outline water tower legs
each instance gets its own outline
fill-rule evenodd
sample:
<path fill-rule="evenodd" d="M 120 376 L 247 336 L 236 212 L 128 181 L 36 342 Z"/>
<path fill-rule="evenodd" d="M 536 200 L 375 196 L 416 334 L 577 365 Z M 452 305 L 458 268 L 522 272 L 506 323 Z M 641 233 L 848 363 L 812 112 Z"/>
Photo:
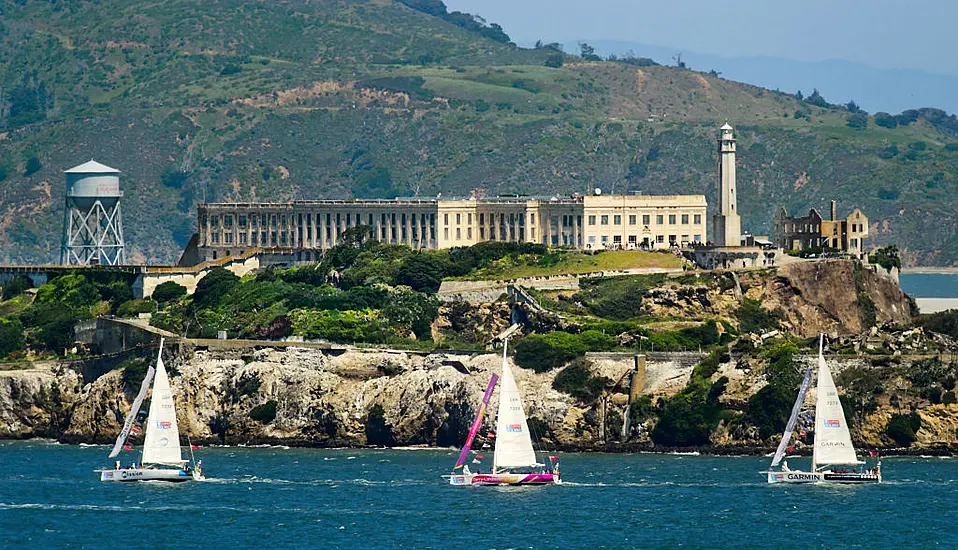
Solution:
<path fill-rule="evenodd" d="M 121 265 L 125 263 L 125 246 L 122 228 L 120 206 L 119 200 L 108 209 L 97 199 L 89 209 L 81 210 L 68 198 L 65 211 L 64 230 L 60 258 L 61 265 Z"/>

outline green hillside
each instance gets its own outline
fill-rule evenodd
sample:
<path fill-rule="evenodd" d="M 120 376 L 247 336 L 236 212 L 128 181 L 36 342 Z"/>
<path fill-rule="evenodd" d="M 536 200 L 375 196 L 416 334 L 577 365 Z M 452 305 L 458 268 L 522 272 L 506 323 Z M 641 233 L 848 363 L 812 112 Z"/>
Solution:
<path fill-rule="evenodd" d="M 519 49 L 505 40 L 500 30 L 459 14 L 447 14 L 434 0 L 273 2 L 175 0 L 162 2 L 0 0 L 0 263 L 54 260 L 62 223 L 63 169 L 92 158 L 123 170 L 124 222 L 134 261 L 171 261 L 190 237 L 197 201 L 454 195 L 479 187 L 491 192 L 580 192 L 596 187 L 615 192 L 714 194 L 716 127 L 727 120 L 737 127 L 739 142 L 739 184 L 745 228 L 766 234 L 776 207 L 802 210 L 838 199 L 843 213 L 858 205 L 872 218 L 873 243 L 899 243 L 909 264 L 958 264 L 958 121 L 935 110 L 912 112 L 877 125 L 874 117 L 863 120 L 845 108 L 816 106 L 793 96 L 724 80 L 715 75 L 632 62 L 587 62 L 567 54 L 560 69 L 543 66 L 555 51 Z"/>

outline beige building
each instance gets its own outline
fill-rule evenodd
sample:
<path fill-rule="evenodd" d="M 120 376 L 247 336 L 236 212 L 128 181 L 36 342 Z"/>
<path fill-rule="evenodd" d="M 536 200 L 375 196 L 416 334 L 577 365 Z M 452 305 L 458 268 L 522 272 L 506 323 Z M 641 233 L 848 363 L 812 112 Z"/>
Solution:
<path fill-rule="evenodd" d="M 868 218 L 857 208 L 842 220 L 837 217 L 837 201 L 830 201 L 830 219 L 825 221 L 816 209 L 812 208 L 806 216 L 789 216 L 787 210 L 782 208 L 773 220 L 773 242 L 785 250 L 799 250 L 809 248 L 831 248 L 846 253 L 860 255 L 864 250 L 864 241 L 869 235 Z"/>
<path fill-rule="evenodd" d="M 251 248 L 279 249 L 295 253 L 300 261 L 317 259 L 321 251 L 336 245 L 345 229 L 362 225 L 372 227 L 374 236 L 381 242 L 406 245 L 419 249 L 439 249 L 473 245 L 485 241 L 531 242 L 556 247 L 592 249 L 662 248 L 706 241 L 706 201 L 703 195 L 671 196 L 596 196 L 538 198 L 508 197 L 478 199 L 310 200 L 284 203 L 219 203 L 201 204 L 198 209 L 198 233 L 195 238 L 196 254 L 190 254 L 197 261 L 206 261 L 243 253 Z"/>

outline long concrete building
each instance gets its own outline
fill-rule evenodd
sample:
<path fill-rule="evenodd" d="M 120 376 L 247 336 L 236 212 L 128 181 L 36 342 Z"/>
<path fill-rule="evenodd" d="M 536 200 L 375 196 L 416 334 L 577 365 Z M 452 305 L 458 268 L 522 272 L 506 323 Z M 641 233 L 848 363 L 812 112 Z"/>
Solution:
<path fill-rule="evenodd" d="M 630 196 L 598 195 L 539 198 L 509 197 L 473 199 L 307 200 L 278 203 L 209 203 L 198 206 L 198 232 L 184 258 L 192 257 L 192 263 L 239 255 L 252 248 L 292 250 L 300 260 L 317 259 L 322 251 L 336 245 L 345 229 L 362 225 L 372 227 L 374 237 L 383 243 L 402 244 L 419 249 L 438 249 L 467 246 L 486 241 L 525 242 L 582 249 L 659 248 L 706 242 L 706 200 L 704 195 Z"/>

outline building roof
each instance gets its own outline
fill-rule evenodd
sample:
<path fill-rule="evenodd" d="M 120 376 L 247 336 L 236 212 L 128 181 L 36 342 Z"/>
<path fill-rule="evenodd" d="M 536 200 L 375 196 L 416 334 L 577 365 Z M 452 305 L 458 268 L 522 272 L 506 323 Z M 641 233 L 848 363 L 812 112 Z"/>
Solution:
<path fill-rule="evenodd" d="M 75 167 L 65 170 L 64 173 L 86 174 L 95 173 L 113 173 L 118 174 L 120 171 L 97 162 L 91 159 L 90 161 Z"/>
<path fill-rule="evenodd" d="M 733 127 L 727 122 L 719 129 L 724 130 L 733 130 Z"/>

